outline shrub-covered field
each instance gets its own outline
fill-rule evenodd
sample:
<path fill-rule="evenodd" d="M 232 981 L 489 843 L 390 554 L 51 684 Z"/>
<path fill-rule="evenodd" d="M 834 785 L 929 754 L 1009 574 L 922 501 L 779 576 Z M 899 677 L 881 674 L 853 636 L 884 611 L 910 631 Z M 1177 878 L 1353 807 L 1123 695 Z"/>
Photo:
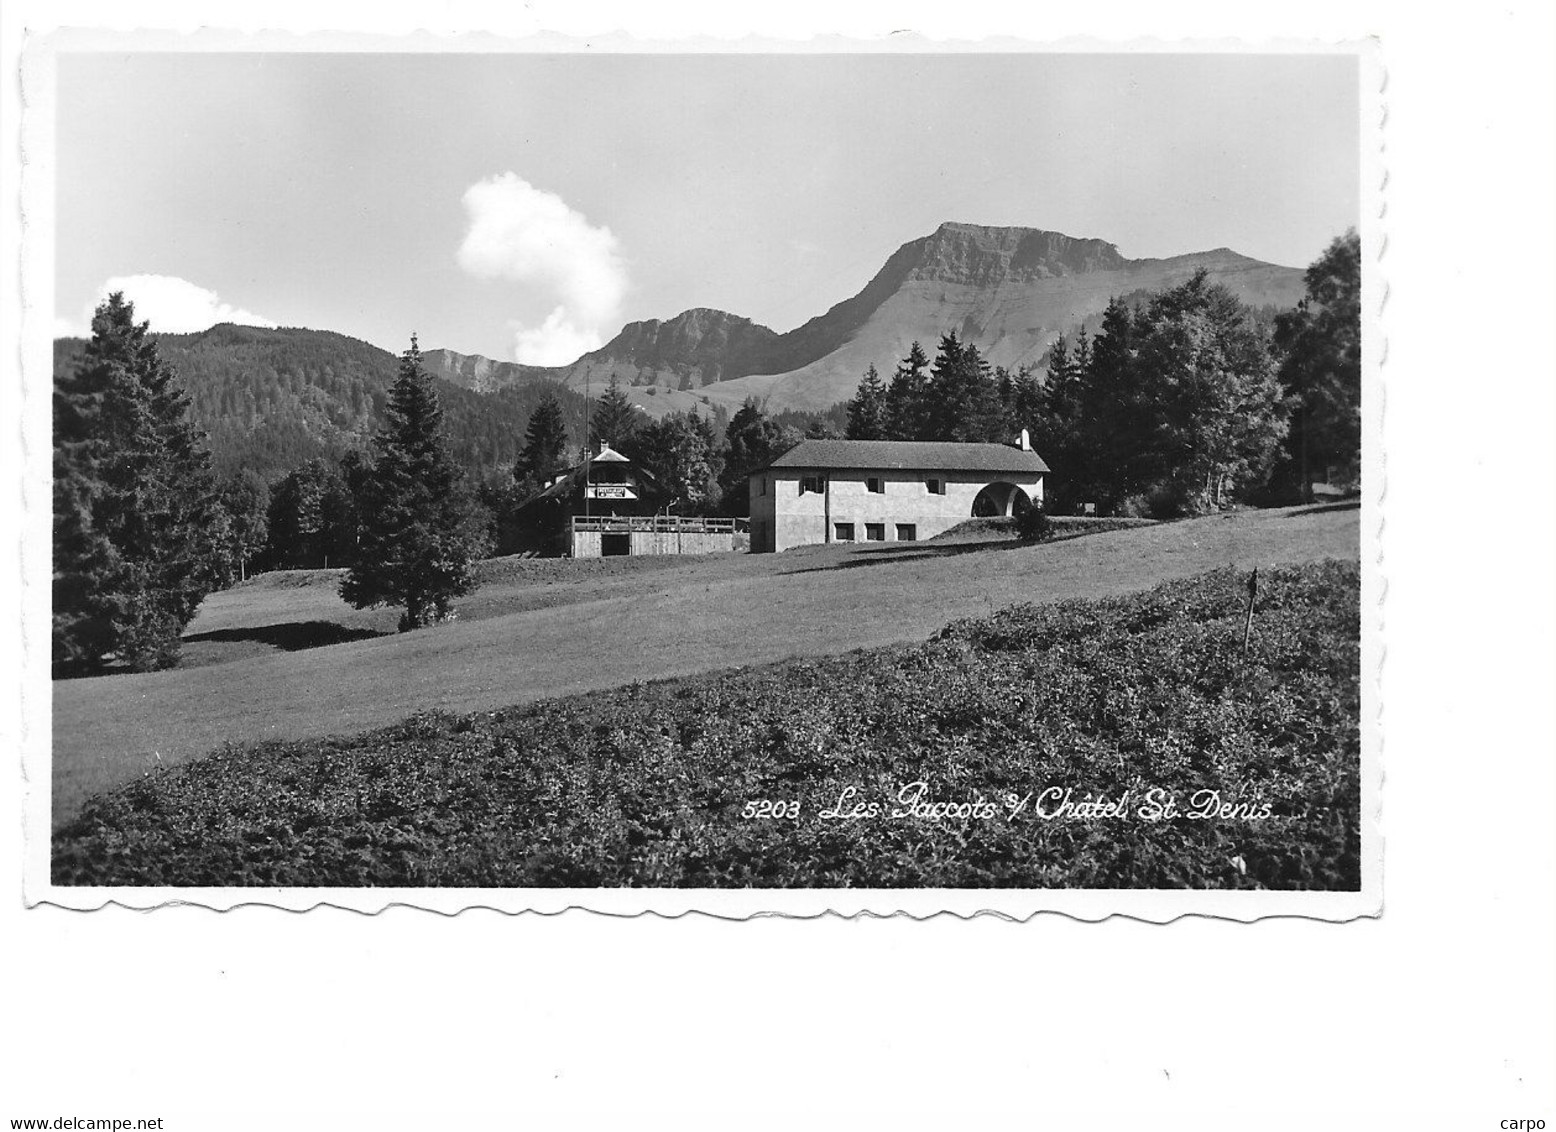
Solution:
<path fill-rule="evenodd" d="M 1331 561 L 1262 574 L 1251 645 L 1241 652 L 1247 575 L 1224 569 L 1123 598 L 1011 607 L 985 619 L 954 622 L 929 642 L 649 683 L 471 716 L 425 715 L 357 737 L 230 748 L 96 798 L 54 838 L 53 879 L 62 884 L 407 886 L 1236 887 L 1353 889 L 1359 886 L 1359 578 L 1356 564 Z"/>

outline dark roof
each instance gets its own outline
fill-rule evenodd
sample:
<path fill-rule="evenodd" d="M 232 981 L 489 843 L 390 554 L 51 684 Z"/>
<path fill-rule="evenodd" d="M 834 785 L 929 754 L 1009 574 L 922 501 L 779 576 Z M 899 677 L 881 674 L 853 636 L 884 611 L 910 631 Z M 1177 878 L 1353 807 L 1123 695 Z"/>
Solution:
<path fill-rule="evenodd" d="M 1037 453 L 1002 444 L 904 441 L 865 441 L 806 439 L 766 466 L 776 468 L 941 471 L 960 471 L 1039 474 L 1049 472 L 1048 467 Z"/>
<path fill-rule="evenodd" d="M 578 486 L 582 478 L 595 463 L 618 464 L 623 463 L 630 464 L 644 486 L 657 489 L 659 485 L 656 478 L 645 469 L 607 447 L 605 451 L 609 453 L 602 462 L 600 455 L 593 456 L 583 462 L 561 470 L 552 484 L 522 501 L 515 510 L 524 510 L 535 504 L 569 497 Z"/>

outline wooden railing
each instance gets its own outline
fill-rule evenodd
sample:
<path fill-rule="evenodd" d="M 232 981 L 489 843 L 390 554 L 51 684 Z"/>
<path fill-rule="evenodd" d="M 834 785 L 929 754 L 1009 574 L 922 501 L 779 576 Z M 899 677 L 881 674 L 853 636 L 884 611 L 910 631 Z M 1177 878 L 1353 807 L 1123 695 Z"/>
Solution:
<path fill-rule="evenodd" d="M 742 518 L 669 516 L 664 515 L 646 516 L 575 516 L 570 519 L 572 531 L 611 533 L 696 533 L 731 534 L 748 529 L 749 520 Z"/>

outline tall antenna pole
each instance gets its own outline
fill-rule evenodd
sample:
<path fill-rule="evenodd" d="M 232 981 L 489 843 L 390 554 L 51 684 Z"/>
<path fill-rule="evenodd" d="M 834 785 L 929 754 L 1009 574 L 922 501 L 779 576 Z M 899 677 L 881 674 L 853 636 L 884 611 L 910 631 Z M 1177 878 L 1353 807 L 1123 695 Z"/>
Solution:
<path fill-rule="evenodd" d="M 592 366 L 586 364 L 586 408 L 584 446 L 584 464 L 583 468 L 585 513 L 586 519 L 591 513 L 591 504 L 589 486 L 592 451 Z"/>

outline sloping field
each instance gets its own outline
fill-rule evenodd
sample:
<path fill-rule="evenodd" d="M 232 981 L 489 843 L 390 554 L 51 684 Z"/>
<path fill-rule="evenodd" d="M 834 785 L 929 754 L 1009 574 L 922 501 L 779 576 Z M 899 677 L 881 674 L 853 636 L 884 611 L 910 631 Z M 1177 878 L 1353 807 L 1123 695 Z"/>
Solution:
<path fill-rule="evenodd" d="M 955 622 L 929 641 L 743 667 L 458 716 L 430 712 L 357 736 L 237 746 L 97 796 L 54 836 L 50 873 L 57 884 L 508 887 L 1247 888 L 1354 890 L 1360 885 L 1359 564 L 1333 561 L 1263 571 L 1254 634 L 1244 648 L 1245 575 L 1225 568 L 1114 599 L 1018 604 L 989 617 Z"/>
<path fill-rule="evenodd" d="M 240 660 L 153 674 L 111 676 L 55 683 L 53 802 L 56 823 L 71 816 L 87 796 L 140 775 L 150 765 L 184 762 L 230 742 L 311 737 L 383 726 L 425 709 L 471 712 L 668 676 L 926 638 L 956 618 L 983 616 L 1014 602 L 1117 595 L 1223 566 L 1250 567 L 1358 556 L 1358 512 L 1299 509 L 1241 513 L 1028 546 L 1008 541 L 814 548 L 768 556 L 722 555 L 654 567 L 520 562 L 461 607 L 463 621 L 414 633 L 376 636 L 313 648 L 286 641 L 287 624 L 337 625 L 347 630 L 378 631 L 333 597 L 330 577 L 300 578 L 295 586 L 265 583 L 215 596 L 190 629 L 191 638 L 220 631 L 234 634 L 224 643 L 259 641 L 266 651 Z M 392 625 L 393 613 L 368 614 Z"/>

